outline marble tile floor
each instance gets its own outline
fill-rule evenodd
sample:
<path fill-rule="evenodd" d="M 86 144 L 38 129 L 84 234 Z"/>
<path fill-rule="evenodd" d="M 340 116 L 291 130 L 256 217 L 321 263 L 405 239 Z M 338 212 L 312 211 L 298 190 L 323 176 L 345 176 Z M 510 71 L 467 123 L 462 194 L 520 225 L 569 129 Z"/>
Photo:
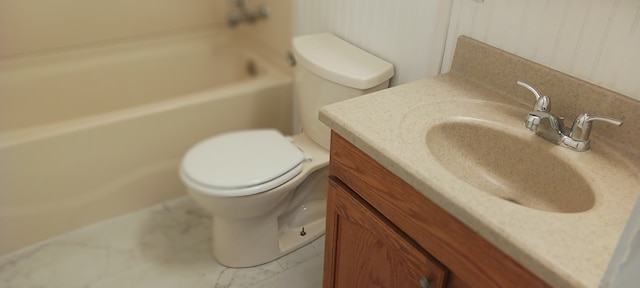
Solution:
<path fill-rule="evenodd" d="M 95 224 L 19 251 L 0 257 L 0 287 L 7 288 L 52 287 L 83 287 L 92 288 L 115 287 L 123 288 L 130 287 L 178 287 L 239 288 L 243 287 L 260 288 L 321 288 L 324 241 L 324 236 L 306 246 L 275 261 L 254 268 L 236 269 L 224 267 L 215 261 L 210 252 L 210 218 L 186 196 L 147 209 Z"/>

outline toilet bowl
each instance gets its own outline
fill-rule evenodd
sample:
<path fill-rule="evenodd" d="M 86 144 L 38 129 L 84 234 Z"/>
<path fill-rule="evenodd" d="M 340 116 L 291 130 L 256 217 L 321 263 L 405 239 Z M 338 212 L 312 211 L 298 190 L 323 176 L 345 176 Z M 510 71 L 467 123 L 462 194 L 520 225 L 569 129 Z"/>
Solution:
<path fill-rule="evenodd" d="M 234 131 L 213 136 L 198 143 L 185 154 L 179 172 L 189 194 L 195 202 L 212 216 L 212 252 L 218 262 L 229 267 L 250 267 L 272 261 L 324 235 L 325 225 L 330 130 L 317 120 L 318 110 L 324 105 L 362 95 L 388 87 L 389 78 L 394 74 L 392 65 L 330 34 L 318 34 L 293 38 L 294 54 L 299 63 L 294 70 L 294 95 L 298 103 L 303 133 L 287 138 L 275 129 L 264 129 Z"/>
<path fill-rule="evenodd" d="M 303 134 L 288 139 L 275 130 L 246 130 L 218 135 L 197 144 L 185 155 L 180 171 L 181 180 L 187 185 L 189 194 L 200 206 L 213 216 L 212 231 L 212 249 L 217 261 L 228 267 L 250 267 L 271 261 L 316 239 L 324 233 L 325 206 L 329 155 L 327 151 Z M 277 154 L 281 159 L 273 159 Z"/>

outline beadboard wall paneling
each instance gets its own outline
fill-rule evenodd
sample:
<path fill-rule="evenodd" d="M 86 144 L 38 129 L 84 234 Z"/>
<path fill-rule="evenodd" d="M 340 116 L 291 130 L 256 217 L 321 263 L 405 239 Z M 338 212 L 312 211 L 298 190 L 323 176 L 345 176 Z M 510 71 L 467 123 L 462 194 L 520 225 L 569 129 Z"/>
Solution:
<path fill-rule="evenodd" d="M 465 35 L 574 76 L 640 100 L 640 1 L 633 0 L 486 0 L 482 3 L 470 0 L 453 0 L 451 17 L 441 72 L 447 72 L 450 67 L 457 36 Z"/>
<path fill-rule="evenodd" d="M 330 32 L 371 53 L 394 64 L 396 74 L 391 82 L 392 86 L 439 74 L 451 7 L 451 0 L 418 1 L 404 0 L 294 0 L 294 35 L 302 35 L 325 32 Z"/>

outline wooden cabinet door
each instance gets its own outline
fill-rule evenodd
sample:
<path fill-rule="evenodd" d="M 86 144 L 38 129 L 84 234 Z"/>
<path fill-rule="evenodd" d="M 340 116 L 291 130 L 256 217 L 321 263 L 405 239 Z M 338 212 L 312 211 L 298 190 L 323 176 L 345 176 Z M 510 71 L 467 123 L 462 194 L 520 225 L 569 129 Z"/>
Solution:
<path fill-rule="evenodd" d="M 329 184 L 325 256 L 323 288 L 387 287 L 392 288 L 399 287 L 444 287 L 448 272 L 446 268 L 442 265 L 396 227 L 336 178 L 331 177 Z"/>

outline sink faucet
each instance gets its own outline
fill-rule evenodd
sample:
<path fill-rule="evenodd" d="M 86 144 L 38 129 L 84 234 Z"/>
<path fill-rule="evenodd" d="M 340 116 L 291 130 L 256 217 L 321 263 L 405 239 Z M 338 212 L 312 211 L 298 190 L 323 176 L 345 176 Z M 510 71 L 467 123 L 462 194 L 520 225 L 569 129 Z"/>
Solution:
<path fill-rule="evenodd" d="M 537 99 L 532 110 L 528 113 L 525 120 L 525 127 L 544 139 L 579 152 L 583 152 L 590 149 L 590 140 L 589 138 L 593 121 L 601 121 L 618 126 L 623 123 L 619 120 L 605 117 L 591 116 L 588 114 L 582 114 L 577 117 L 570 128 L 564 126 L 564 118 L 556 115 L 550 112 L 551 105 L 549 97 L 542 95 L 531 86 L 521 81 L 517 81 L 517 84 L 531 91 Z"/>

